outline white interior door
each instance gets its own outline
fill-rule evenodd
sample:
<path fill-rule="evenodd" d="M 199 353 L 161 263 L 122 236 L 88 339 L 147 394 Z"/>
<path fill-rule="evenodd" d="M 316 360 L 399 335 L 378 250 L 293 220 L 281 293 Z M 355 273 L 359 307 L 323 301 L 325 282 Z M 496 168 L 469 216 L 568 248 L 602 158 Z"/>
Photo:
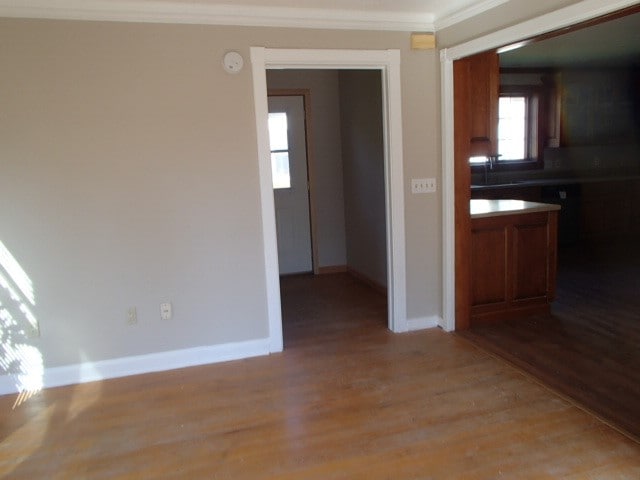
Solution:
<path fill-rule="evenodd" d="M 274 185 L 274 198 L 276 221 L 279 264 L 279 274 L 301 273 L 313 271 L 312 256 L 306 145 L 304 101 L 302 96 L 296 96 L 269 96 L 269 129 L 271 148 L 272 170 Z"/>

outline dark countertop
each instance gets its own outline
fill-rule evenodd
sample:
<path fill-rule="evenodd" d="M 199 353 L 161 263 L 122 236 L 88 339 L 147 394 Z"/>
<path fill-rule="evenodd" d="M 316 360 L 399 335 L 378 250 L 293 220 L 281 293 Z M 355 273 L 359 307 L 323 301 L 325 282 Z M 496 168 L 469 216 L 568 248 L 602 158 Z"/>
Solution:
<path fill-rule="evenodd" d="M 605 182 L 610 182 L 634 180 L 640 180 L 640 175 L 613 175 L 609 176 L 582 176 L 551 178 L 543 178 L 522 180 L 504 181 L 499 183 L 475 184 L 471 184 L 471 190 L 486 190 L 491 189 L 516 188 L 568 185 L 575 184 Z"/>

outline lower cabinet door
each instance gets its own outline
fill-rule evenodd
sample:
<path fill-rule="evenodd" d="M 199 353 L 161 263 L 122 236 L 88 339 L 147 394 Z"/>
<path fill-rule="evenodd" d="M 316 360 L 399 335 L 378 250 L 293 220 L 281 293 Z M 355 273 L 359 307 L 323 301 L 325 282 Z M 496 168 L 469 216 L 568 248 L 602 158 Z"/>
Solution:
<path fill-rule="evenodd" d="M 557 242 L 557 211 L 489 217 L 472 219 L 471 254 L 471 325 L 497 321 L 549 310 L 549 304 L 555 297 L 556 256 Z"/>

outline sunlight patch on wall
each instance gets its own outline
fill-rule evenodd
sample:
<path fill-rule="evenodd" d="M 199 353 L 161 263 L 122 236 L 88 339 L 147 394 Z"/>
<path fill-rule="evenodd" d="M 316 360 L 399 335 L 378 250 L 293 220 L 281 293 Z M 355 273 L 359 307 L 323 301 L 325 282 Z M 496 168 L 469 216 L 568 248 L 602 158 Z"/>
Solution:
<path fill-rule="evenodd" d="M 10 376 L 14 381 L 19 394 L 14 404 L 14 408 L 42 390 L 43 386 L 44 365 L 41 352 L 34 346 L 28 343 L 29 338 L 39 337 L 39 322 L 30 308 L 36 305 L 33 285 L 28 275 L 1 241 L 0 242 L 0 369 Z"/>
<path fill-rule="evenodd" d="M 22 292 L 27 300 L 33 305 L 35 305 L 35 297 L 32 283 L 29 277 L 2 242 L 0 240 L 0 264 Z"/>

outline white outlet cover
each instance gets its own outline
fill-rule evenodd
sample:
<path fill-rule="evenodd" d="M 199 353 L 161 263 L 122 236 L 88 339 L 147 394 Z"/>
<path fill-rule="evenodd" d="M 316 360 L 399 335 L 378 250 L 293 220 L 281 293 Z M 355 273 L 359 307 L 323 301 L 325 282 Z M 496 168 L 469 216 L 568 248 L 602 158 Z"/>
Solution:
<path fill-rule="evenodd" d="M 128 325 L 132 325 L 136 324 L 138 320 L 137 317 L 137 311 L 136 307 L 130 307 L 127 311 L 127 323 Z"/>
<path fill-rule="evenodd" d="M 171 303 L 165 302 L 167 303 L 161 303 L 160 306 L 161 319 L 164 320 L 170 320 L 172 316 L 172 307 Z"/>

